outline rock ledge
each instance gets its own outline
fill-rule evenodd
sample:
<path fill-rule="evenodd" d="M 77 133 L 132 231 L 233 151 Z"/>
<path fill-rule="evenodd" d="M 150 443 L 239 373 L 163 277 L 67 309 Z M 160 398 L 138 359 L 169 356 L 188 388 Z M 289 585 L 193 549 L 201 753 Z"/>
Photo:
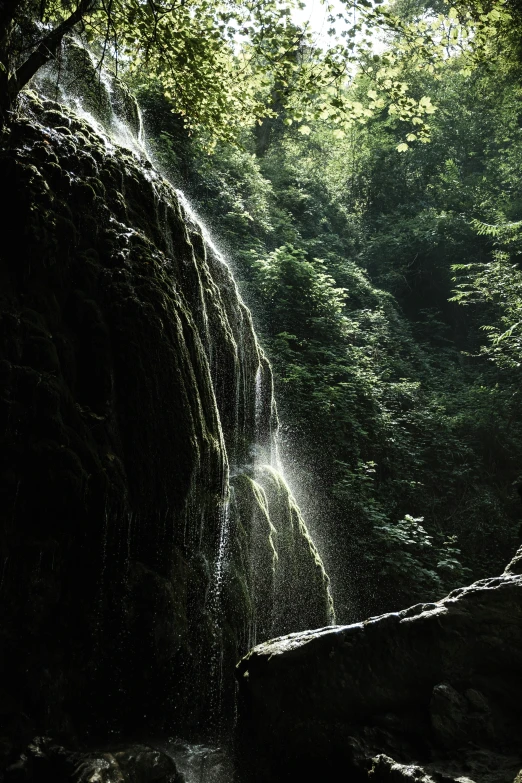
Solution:
<path fill-rule="evenodd" d="M 237 666 L 240 694 L 239 743 L 241 756 L 248 759 L 248 780 L 310 780 L 342 768 L 348 780 L 398 781 L 405 780 L 470 783 L 513 783 L 522 765 L 522 578 L 516 566 L 521 557 L 520 551 L 501 577 L 483 580 L 454 591 L 437 603 L 420 604 L 400 612 L 383 615 L 353 625 L 309 631 L 272 640 L 253 649 Z"/>

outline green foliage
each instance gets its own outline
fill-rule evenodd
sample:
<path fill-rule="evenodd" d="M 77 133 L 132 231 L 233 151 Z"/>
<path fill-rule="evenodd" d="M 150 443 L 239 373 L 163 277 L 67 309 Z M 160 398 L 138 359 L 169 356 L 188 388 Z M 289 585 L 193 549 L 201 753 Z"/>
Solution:
<path fill-rule="evenodd" d="M 361 26 L 356 22 L 346 31 L 352 43 L 334 42 L 323 50 L 314 43 L 311 30 L 296 27 L 291 18 L 296 0 L 262 0 L 253 4 L 244 0 L 189 0 L 177 4 L 162 0 L 112 0 L 107 4 L 91 0 L 41 0 L 6 0 L 0 11 L 0 108 L 3 114 L 12 107 L 17 94 L 44 63 L 57 56 L 63 36 L 76 30 L 98 53 L 101 62 L 109 63 L 138 88 L 156 83 L 189 130 L 206 136 L 209 150 L 221 139 L 234 139 L 239 128 L 257 119 L 261 124 L 284 113 L 284 122 L 296 125 L 302 135 L 310 134 L 310 121 L 319 118 L 335 126 L 334 135 L 340 137 L 355 123 L 364 123 L 387 105 L 389 112 L 411 125 L 409 139 L 428 140 L 429 130 L 425 120 L 436 110 L 427 95 L 417 99 L 408 95 L 408 85 L 398 78 L 400 70 L 392 53 L 383 54 L 379 67 L 368 65 L 366 71 L 374 71 L 372 84 L 363 101 L 344 89 L 355 62 L 359 64 L 366 50 L 353 46 Z M 389 24 L 388 15 L 375 12 L 365 23 Z M 360 1 L 365 16 L 371 3 Z"/>
<path fill-rule="evenodd" d="M 473 32 L 473 50 L 464 31 L 510 26 L 507 17 L 478 19 L 456 7 L 450 11 L 413 2 L 382 9 L 362 4 L 341 45 L 324 53 L 288 20 L 286 5 L 266 0 L 254 6 L 234 2 L 218 6 L 206 0 L 173 7 L 122 0 L 111 8 L 111 56 L 138 90 L 156 158 L 173 179 L 186 187 L 230 254 L 246 300 L 251 305 L 274 368 L 286 450 L 303 466 L 299 478 L 331 549 L 325 553 L 335 587 L 340 621 L 439 597 L 463 581 L 497 572 L 513 552 L 518 539 L 519 513 L 514 483 L 519 480 L 522 444 L 518 397 L 522 329 L 521 284 L 517 261 L 522 203 L 519 184 L 522 176 L 521 92 L 513 65 L 494 71 L 476 63 L 482 38 Z M 387 24 L 390 48 L 376 56 L 364 33 Z M 99 44 L 107 18 L 98 8 L 85 22 L 85 34 Z M 60 19 L 60 4 L 47 7 L 50 19 Z M 456 300 L 450 300 L 456 273 L 459 277 Z"/>
<path fill-rule="evenodd" d="M 303 251 L 284 245 L 267 255 L 254 261 L 259 293 L 270 308 L 271 320 L 275 334 L 279 338 L 278 329 L 284 327 L 286 331 L 299 333 L 299 349 L 304 350 L 311 341 L 329 340 L 329 346 L 332 347 L 332 340 L 344 337 L 347 321 L 342 315 L 347 291 L 335 286 L 335 280 L 325 272 L 325 263 L 319 258 L 308 261 Z M 288 340 L 288 335 L 281 339 Z"/>
<path fill-rule="evenodd" d="M 491 302 L 494 307 L 495 322 L 481 327 L 487 335 L 487 344 L 481 346 L 480 351 L 501 366 L 516 370 L 522 366 L 522 272 L 517 263 L 513 263 L 512 255 L 520 256 L 520 249 L 514 249 L 520 242 L 522 238 L 520 231 L 522 222 L 487 225 L 475 220 L 474 226 L 479 234 L 493 237 L 495 247 L 488 262 L 463 264 L 455 264 L 451 267 L 455 273 L 456 291 L 451 300 L 463 305 L 474 305 Z M 502 247 L 509 248 L 511 252 L 500 249 Z"/>
<path fill-rule="evenodd" d="M 456 585 L 500 571 L 517 546 L 520 515 L 516 490 L 522 456 L 518 369 L 513 362 L 491 363 L 481 347 L 488 335 L 501 336 L 518 322 L 519 281 L 514 268 L 522 206 L 519 189 L 522 167 L 521 96 L 513 75 L 478 69 L 470 79 L 455 56 L 434 74 L 401 66 L 417 102 L 428 93 L 439 110 L 431 116 L 431 144 L 412 146 L 404 156 L 396 153 L 404 133 L 404 122 L 385 110 L 337 135 L 336 124 L 321 119 L 307 123 L 311 133 L 301 133 L 294 123 L 274 122 L 268 146 L 256 157 L 256 138 L 244 131 L 240 148 L 218 145 L 212 160 L 198 152 L 193 142 L 187 181 L 202 210 L 231 252 L 243 292 L 254 311 L 273 365 L 286 447 L 303 467 L 298 475 L 331 552 L 325 551 L 341 621 L 439 597 Z M 467 309 L 452 301 L 454 266 L 483 264 L 493 296 L 485 296 L 486 279 L 467 296 Z M 518 351 L 518 325 L 497 344 L 514 359 Z M 350 87 L 351 102 L 372 88 L 371 72 Z M 491 225 L 510 224 L 511 234 L 478 230 L 477 220 Z M 483 332 L 482 324 L 491 324 L 497 331 Z M 496 252 L 511 253 L 509 262 Z"/>
<path fill-rule="evenodd" d="M 522 441 L 518 394 L 522 333 L 522 279 L 517 260 L 520 250 L 522 153 L 519 16 L 515 3 L 397 1 L 390 5 L 360 0 L 330 18 L 332 45 L 323 48 L 291 21 L 292 1 L 190 0 L 176 5 L 164 0 L 115 0 L 107 5 L 85 0 L 72 5 L 66 0 L 6 0 L 0 11 L 0 96 L 16 91 L 59 47 L 61 31 L 80 31 L 102 60 L 120 72 L 141 95 L 157 161 L 178 181 L 184 181 L 230 251 L 246 298 L 255 310 L 274 368 L 288 450 L 298 455 L 331 547 L 328 566 L 344 597 L 338 598 L 341 620 L 438 596 L 471 576 L 485 576 L 499 569 L 517 542 L 519 519 L 513 483 L 519 479 Z M 378 30 L 387 35 L 387 47 L 376 54 L 373 37 Z M 343 31 L 337 39 L 333 28 L 338 22 Z"/>
<path fill-rule="evenodd" d="M 419 599 L 429 600 L 435 595 L 440 595 L 444 590 L 464 584 L 469 577 L 469 570 L 462 567 L 460 560 L 461 556 L 460 550 L 456 545 L 456 536 L 450 536 L 445 540 L 438 535 L 439 541 L 435 542 L 433 536 L 429 535 L 422 525 L 423 517 L 415 518 L 407 514 L 395 524 L 389 523 L 375 527 L 372 551 L 369 560 L 377 564 L 382 579 L 404 586 L 414 577 Z M 408 601 L 408 590 L 401 597 Z"/>

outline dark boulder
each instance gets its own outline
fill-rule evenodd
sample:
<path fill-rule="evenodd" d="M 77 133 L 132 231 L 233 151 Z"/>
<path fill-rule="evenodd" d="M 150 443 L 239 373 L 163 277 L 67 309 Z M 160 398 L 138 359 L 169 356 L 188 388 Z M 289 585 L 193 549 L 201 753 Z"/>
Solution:
<path fill-rule="evenodd" d="M 306 775 L 328 776 L 343 768 L 346 780 L 372 780 L 464 781 L 511 783 L 522 766 L 522 578 L 511 563 L 501 577 L 483 580 L 455 591 L 437 603 L 415 606 L 400 612 L 376 617 L 354 625 L 294 634 L 257 646 L 238 665 L 240 696 L 239 744 L 243 759 L 247 758 L 245 778 L 256 781 L 312 779 Z"/>
<path fill-rule="evenodd" d="M 87 751 L 70 751 L 46 737 L 38 737 L 33 740 L 15 762 L 8 767 L 5 774 L 5 783 L 75 783 L 184 783 L 184 778 L 178 771 L 172 758 L 163 752 L 146 745 L 133 745 L 109 750 Z"/>

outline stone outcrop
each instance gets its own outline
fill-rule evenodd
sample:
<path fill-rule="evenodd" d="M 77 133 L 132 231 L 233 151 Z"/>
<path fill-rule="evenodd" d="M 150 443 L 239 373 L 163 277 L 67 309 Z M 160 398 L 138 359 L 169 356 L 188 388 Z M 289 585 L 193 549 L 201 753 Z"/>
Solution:
<path fill-rule="evenodd" d="M 332 609 L 327 577 L 288 488 L 273 491 L 277 421 L 270 370 L 230 271 L 171 186 L 138 151 L 125 150 L 69 108 L 35 94 L 24 96 L 24 110 L 0 138 L 0 187 L 3 207 L 0 261 L 0 764 L 34 736 L 48 734 L 72 747 L 78 738 L 146 736 L 177 732 L 187 736 L 233 716 L 235 662 L 253 643 L 283 631 L 327 623 Z M 305 603 L 296 602 L 295 593 L 264 589 L 288 578 Z M 98 120 L 122 98 L 113 84 Z"/>
<path fill-rule="evenodd" d="M 16 760 L 7 767 L 4 776 L 5 783 L 46 783 L 51 780 L 75 783 L 184 783 L 184 779 L 170 755 L 146 745 L 125 746 L 102 750 L 85 752 L 71 751 L 54 742 L 49 737 L 37 737 L 27 746 Z"/>
<path fill-rule="evenodd" d="M 255 647 L 238 665 L 240 696 L 239 736 L 241 753 L 248 758 L 245 781 L 337 779 L 335 770 L 342 770 L 344 780 L 445 782 L 512 783 L 522 766 L 522 580 L 519 554 L 500 577 L 484 580 L 455 591 L 439 602 L 415 606 L 403 611 L 376 617 L 354 625 L 293 634 Z"/>

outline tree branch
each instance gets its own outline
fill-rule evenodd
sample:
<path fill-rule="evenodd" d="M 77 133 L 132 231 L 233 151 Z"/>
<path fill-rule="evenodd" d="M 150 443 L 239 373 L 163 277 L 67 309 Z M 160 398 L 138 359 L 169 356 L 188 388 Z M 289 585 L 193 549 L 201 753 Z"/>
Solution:
<path fill-rule="evenodd" d="M 9 79 L 9 90 L 12 95 L 16 95 L 29 81 L 43 65 L 55 56 L 64 36 L 75 26 L 94 5 L 95 0 L 81 0 L 73 13 L 46 36 L 27 59 Z"/>
<path fill-rule="evenodd" d="M 22 4 L 23 0 L 0 0 L 0 41 L 5 37 L 16 14 L 18 7 Z"/>

